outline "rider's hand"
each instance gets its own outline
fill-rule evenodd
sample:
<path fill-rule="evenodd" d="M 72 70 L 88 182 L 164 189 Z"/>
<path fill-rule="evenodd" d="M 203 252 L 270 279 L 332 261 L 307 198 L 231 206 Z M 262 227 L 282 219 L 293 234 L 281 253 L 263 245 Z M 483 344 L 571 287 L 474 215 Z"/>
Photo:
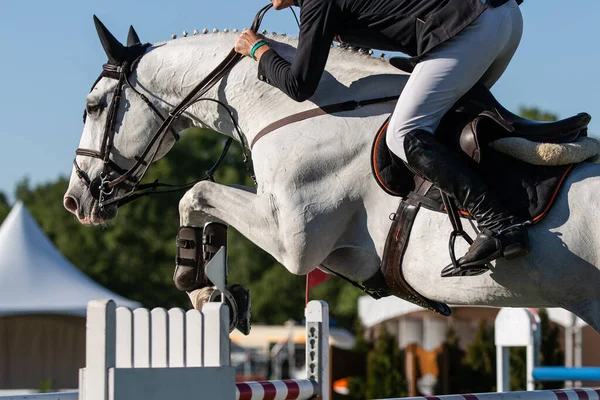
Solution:
<path fill-rule="evenodd" d="M 241 54 L 245 56 L 249 56 L 252 46 L 257 40 L 264 39 L 264 36 L 258 34 L 251 30 L 244 30 L 236 40 L 234 47 L 236 52 Z M 255 54 L 255 58 L 259 61 L 261 55 L 271 47 L 267 44 L 262 46 L 256 50 Z"/>

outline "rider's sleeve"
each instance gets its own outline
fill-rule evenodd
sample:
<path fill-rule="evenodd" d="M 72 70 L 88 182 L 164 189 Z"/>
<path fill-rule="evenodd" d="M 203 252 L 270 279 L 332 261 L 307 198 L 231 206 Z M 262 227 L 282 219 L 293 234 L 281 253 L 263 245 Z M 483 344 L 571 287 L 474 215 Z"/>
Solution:
<path fill-rule="evenodd" d="M 298 46 L 293 60 L 291 64 L 281 57 L 272 49 L 262 54 L 258 68 L 258 78 L 277 87 L 293 99 L 297 101 L 303 101 L 312 96 L 315 92 L 324 70 L 333 38 L 336 33 L 339 19 L 338 12 L 333 0 L 305 0 L 302 5 L 301 12 L 301 23 Z"/>

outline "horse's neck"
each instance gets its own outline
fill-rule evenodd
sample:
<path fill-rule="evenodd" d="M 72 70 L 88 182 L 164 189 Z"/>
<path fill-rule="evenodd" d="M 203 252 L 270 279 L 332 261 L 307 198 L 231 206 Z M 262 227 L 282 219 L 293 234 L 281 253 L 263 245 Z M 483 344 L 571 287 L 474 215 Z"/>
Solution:
<path fill-rule="evenodd" d="M 212 34 L 205 36 L 184 38 L 156 45 L 141 59 L 136 71 L 139 83 L 146 92 L 150 94 L 165 112 L 169 112 L 179 104 L 191 91 L 199 83 L 226 57 L 233 47 L 235 34 Z M 257 119 L 263 120 L 273 113 L 264 97 L 277 99 L 285 95 L 256 79 L 256 62 L 247 58 L 241 60 L 231 71 L 206 94 L 204 98 L 218 100 L 230 107 L 237 122 L 249 141 L 248 132 L 252 131 Z M 200 101 L 187 109 L 179 126 L 184 128 L 195 127 L 209 128 L 237 139 L 232 122 L 227 110 L 215 102 L 207 101 Z"/>
<path fill-rule="evenodd" d="M 316 107 L 315 103 L 321 105 L 335 103 L 357 97 L 354 92 L 361 91 L 363 98 L 372 97 L 383 90 L 372 85 L 366 91 L 362 86 L 352 89 L 354 83 L 367 76 L 379 73 L 390 72 L 386 64 L 378 60 L 368 60 L 364 57 L 341 54 L 337 49 L 331 57 L 328 66 L 337 66 L 328 69 L 318 91 L 309 102 L 297 103 L 275 88 L 257 79 L 257 63 L 249 58 L 242 59 L 223 80 L 207 93 L 206 98 L 217 99 L 230 107 L 249 144 L 263 127 L 285 116 Z M 177 39 L 155 47 L 143 57 L 138 68 L 139 79 L 146 89 L 162 102 L 162 106 L 168 111 L 174 107 L 207 75 L 220 63 L 233 47 L 236 34 L 212 34 L 204 36 Z M 188 109 L 186 127 L 197 126 L 208 127 L 229 136 L 235 136 L 234 127 L 227 111 L 216 103 L 212 102 L 202 101 Z M 291 59 L 294 54 L 295 39 L 285 39 L 284 43 L 272 42 L 272 46 L 287 59 Z M 360 62 L 361 68 L 357 68 Z"/>

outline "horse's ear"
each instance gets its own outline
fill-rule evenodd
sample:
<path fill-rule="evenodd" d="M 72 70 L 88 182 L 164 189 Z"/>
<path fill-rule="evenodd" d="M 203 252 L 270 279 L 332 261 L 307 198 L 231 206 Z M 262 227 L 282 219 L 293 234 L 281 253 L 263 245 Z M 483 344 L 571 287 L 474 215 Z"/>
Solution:
<path fill-rule="evenodd" d="M 128 34 L 127 42 L 127 46 L 130 47 L 134 46 L 138 44 L 142 44 L 133 26 L 130 26 Z"/>
<path fill-rule="evenodd" d="M 100 40 L 103 47 L 110 63 L 117 64 L 125 60 L 126 48 L 113 36 L 99 19 L 94 15 L 93 17 L 95 26 Z"/>

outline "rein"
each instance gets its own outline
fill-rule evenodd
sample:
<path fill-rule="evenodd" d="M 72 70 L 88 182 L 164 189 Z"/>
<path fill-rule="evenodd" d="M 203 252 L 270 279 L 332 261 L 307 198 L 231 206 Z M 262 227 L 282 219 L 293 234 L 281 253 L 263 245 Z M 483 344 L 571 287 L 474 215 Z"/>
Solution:
<path fill-rule="evenodd" d="M 79 148 L 75 151 L 77 155 L 103 159 L 104 166 L 100 176 L 91 180 L 86 172 L 81 169 L 75 158 L 74 163 L 76 173 L 80 179 L 84 181 L 94 198 L 98 200 L 99 209 L 116 203 L 120 206 L 140 197 L 156 193 L 166 193 L 186 189 L 203 180 L 214 180 L 214 173 L 221 163 L 229 149 L 233 138 L 228 138 L 221 155 L 212 167 L 202 179 L 182 185 L 173 185 L 156 182 L 140 185 L 139 183 L 154 160 L 167 132 L 171 131 L 178 140 L 178 136 L 172 129 L 172 124 L 191 106 L 200 101 L 212 101 L 222 106 L 227 110 L 243 148 L 243 158 L 252 179 L 255 180 L 248 154 L 247 142 L 240 129 L 229 107 L 220 101 L 202 97 L 229 72 L 244 56 L 232 49 L 222 62 L 199 83 L 192 90 L 165 118 L 145 95 L 137 90 L 129 81 L 129 76 L 137 63 L 149 45 L 143 45 L 135 49 L 141 53 L 130 63 L 126 61 L 116 64 L 103 64 L 103 72 L 94 85 L 104 76 L 118 80 L 110 106 L 102 142 L 101 151 Z M 162 122 L 141 155 L 135 157 L 135 164 L 126 171 L 118 166 L 110 157 L 116 132 L 114 128 L 121 97 L 121 88 L 125 84 L 141 97 Z M 269 4 L 259 11 L 255 17 L 251 29 L 257 32 L 265 15 L 273 4 Z M 123 195 L 108 198 L 114 194 L 115 188 L 121 188 L 127 190 Z M 159 187 L 169 187 L 174 189 L 162 191 L 155 191 Z M 154 144 L 157 148 L 149 158 L 148 157 Z M 119 175 L 111 180 L 111 170 Z M 138 176 L 134 175 L 141 168 L 142 172 Z"/>

